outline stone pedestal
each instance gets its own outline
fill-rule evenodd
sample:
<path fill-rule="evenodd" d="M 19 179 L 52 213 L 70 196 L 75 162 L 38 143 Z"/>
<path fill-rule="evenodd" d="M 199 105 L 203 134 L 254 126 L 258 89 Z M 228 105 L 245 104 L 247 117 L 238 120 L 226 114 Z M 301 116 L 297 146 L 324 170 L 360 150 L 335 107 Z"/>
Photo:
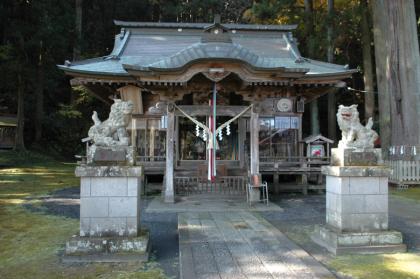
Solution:
<path fill-rule="evenodd" d="M 326 175 L 326 227 L 317 227 L 313 240 L 335 254 L 356 253 L 400 252 L 406 250 L 406 246 L 402 242 L 402 236 L 400 232 L 388 231 L 388 177 L 391 170 L 385 166 L 380 165 L 382 161 L 380 150 L 372 149 L 359 151 L 333 149 L 333 162 L 336 166 L 327 166 L 322 168 L 322 173 Z"/>
<path fill-rule="evenodd" d="M 92 145 L 87 148 L 87 165 L 129 165 L 133 166 L 135 159 L 135 151 L 133 146 L 118 145 L 105 147 L 101 146 Z"/>
<path fill-rule="evenodd" d="M 95 261 L 104 262 L 127 261 L 141 261 L 147 259 L 148 241 L 148 234 L 140 231 L 140 198 L 143 168 L 139 166 L 90 166 L 86 165 L 76 167 L 76 176 L 81 177 L 80 204 L 80 235 L 72 238 L 66 245 L 66 261 Z M 124 253 L 123 257 L 117 256 Z"/>

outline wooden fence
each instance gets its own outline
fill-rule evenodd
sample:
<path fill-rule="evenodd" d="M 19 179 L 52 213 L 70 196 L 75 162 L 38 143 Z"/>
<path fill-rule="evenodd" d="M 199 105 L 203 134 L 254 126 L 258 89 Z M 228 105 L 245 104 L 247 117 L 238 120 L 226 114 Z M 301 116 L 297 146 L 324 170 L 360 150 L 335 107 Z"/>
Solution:
<path fill-rule="evenodd" d="M 392 160 L 387 162 L 391 169 L 392 169 L 392 173 L 389 179 L 391 183 L 402 184 L 420 184 L 420 160 Z"/>
<path fill-rule="evenodd" d="M 246 185 L 247 181 L 246 177 L 240 176 L 218 176 L 214 182 L 208 181 L 206 177 L 190 176 L 176 176 L 174 180 L 176 192 L 176 194 L 181 195 L 208 194 L 236 195 L 246 195 Z"/>

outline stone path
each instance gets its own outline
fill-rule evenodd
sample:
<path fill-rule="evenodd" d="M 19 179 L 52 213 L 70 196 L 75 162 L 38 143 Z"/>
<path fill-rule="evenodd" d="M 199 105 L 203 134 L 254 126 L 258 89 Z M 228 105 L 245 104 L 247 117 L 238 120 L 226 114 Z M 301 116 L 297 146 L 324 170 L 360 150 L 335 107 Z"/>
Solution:
<path fill-rule="evenodd" d="M 213 212 L 252 211 L 263 212 L 267 211 L 280 213 L 279 212 L 283 211 L 280 207 L 273 203 L 269 203 L 268 205 L 261 203 L 253 203 L 251 207 L 248 205 L 244 196 L 235 196 L 209 195 L 194 195 L 183 197 L 177 197 L 176 203 L 164 203 L 161 197 L 156 197 L 152 199 L 147 208 L 147 213 L 182 212 Z"/>
<path fill-rule="evenodd" d="M 223 279 L 232 278 L 335 278 L 331 273 L 302 249 L 292 242 L 273 226 L 257 214 L 247 211 L 239 211 L 235 212 L 187 212 L 178 214 L 179 247 L 180 255 L 180 271 L 182 279 L 203 278 L 218 278 Z"/>
<path fill-rule="evenodd" d="M 403 234 L 403 239 L 407 247 L 410 252 L 420 253 L 420 203 L 410 199 L 394 196 L 389 196 L 389 215 L 390 213 L 389 224 L 390 228 L 401 231 Z"/>

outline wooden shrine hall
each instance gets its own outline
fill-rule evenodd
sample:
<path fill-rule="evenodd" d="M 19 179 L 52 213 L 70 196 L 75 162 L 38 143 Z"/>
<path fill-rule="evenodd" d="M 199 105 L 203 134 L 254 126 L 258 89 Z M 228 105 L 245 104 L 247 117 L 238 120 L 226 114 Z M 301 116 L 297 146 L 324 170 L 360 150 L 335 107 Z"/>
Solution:
<path fill-rule="evenodd" d="M 134 101 L 135 107 L 130 129 L 132 142 L 137 151 L 137 164 L 145 165 L 145 176 L 164 175 L 162 190 L 166 202 L 173 202 L 176 195 L 204 193 L 244 194 L 248 174 L 260 174 L 273 178 L 273 185 L 277 185 L 281 175 L 300 175 L 302 185 L 306 184 L 307 177 L 313 172 L 319 174 L 319 165 L 328 161 L 329 140 L 315 134 L 312 141 L 302 141 L 302 120 L 305 104 L 325 94 L 333 94 L 355 71 L 342 66 L 313 60 L 301 56 L 292 33 L 296 25 L 221 24 L 217 15 L 214 23 L 163 23 L 114 21 L 122 30 L 115 37 L 114 49 L 109 55 L 81 61 L 67 62 L 59 67 L 68 75 L 72 76 L 71 85 L 83 85 L 92 94 L 106 103 L 111 103 L 111 96 L 119 95 L 121 99 Z M 216 128 L 231 121 L 213 137 L 217 140 L 214 154 L 216 179 L 212 181 L 207 180 L 208 166 L 210 162 L 208 148 L 209 138 L 198 123 L 208 127 L 213 115 Z M 209 106 L 214 95 L 216 100 L 214 106 Z"/>

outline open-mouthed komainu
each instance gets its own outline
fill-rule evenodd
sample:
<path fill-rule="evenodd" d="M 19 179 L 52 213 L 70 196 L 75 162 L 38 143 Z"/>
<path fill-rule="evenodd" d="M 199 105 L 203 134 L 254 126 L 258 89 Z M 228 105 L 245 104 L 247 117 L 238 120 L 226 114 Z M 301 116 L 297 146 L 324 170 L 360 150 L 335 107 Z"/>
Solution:
<path fill-rule="evenodd" d="M 342 138 L 339 142 L 338 148 L 373 148 L 375 140 L 378 138 L 378 134 L 372 129 L 373 123 L 372 118 L 370 118 L 365 126 L 360 123 L 359 114 L 357 109 L 357 105 L 346 106 L 340 105 L 338 109 L 337 116 L 337 120 L 339 127 L 342 132 Z"/>

